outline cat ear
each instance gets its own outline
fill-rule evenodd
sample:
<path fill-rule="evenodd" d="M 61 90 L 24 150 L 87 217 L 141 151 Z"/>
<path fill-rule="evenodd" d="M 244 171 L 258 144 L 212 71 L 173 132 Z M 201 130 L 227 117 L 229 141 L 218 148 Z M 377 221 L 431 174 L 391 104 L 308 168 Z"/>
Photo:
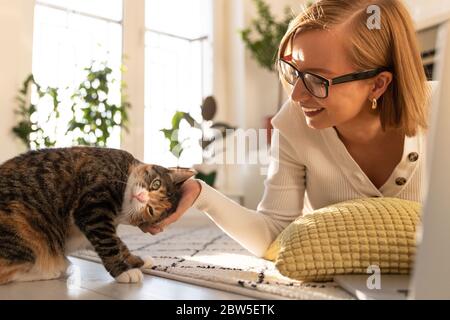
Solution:
<path fill-rule="evenodd" d="M 169 172 L 169 175 L 174 183 L 176 184 L 180 184 L 197 174 L 197 171 L 193 169 L 189 168 L 186 168 L 175 167 L 171 168 L 168 168 Z"/>

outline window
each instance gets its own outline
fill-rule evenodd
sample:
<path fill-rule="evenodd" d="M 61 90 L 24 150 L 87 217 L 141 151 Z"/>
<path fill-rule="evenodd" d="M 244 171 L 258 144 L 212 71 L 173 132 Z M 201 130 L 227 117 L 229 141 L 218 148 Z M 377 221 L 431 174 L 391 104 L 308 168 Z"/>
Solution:
<path fill-rule="evenodd" d="M 49 86 L 61 88 L 72 88 L 81 82 L 84 74 L 83 69 L 91 64 L 92 59 L 98 62 L 106 62 L 113 70 L 113 76 L 117 80 L 117 88 L 113 88 L 109 99 L 116 102 L 120 101 L 120 69 L 122 61 L 122 0 L 36 0 L 34 23 L 33 50 L 33 73 L 37 82 L 44 86 Z M 46 105 L 44 102 L 38 106 L 38 114 L 46 128 L 59 128 L 55 134 L 58 147 L 71 145 L 72 138 L 65 135 L 66 127 L 51 121 L 47 122 Z M 60 93 L 61 103 L 61 122 L 64 123 L 71 114 L 70 109 L 70 89 Z M 107 143 L 109 147 L 120 147 L 120 130 L 115 130 Z"/>
<path fill-rule="evenodd" d="M 179 165 L 190 166 L 201 161 L 201 150 L 199 145 L 191 140 L 191 145 L 183 144 L 184 150 L 179 161 L 169 152 L 169 143 L 160 130 L 170 126 L 172 117 L 175 111 L 190 112 L 195 119 L 200 120 L 200 105 L 205 97 L 212 94 L 212 0 L 142 0 L 145 5 L 145 63 L 140 70 L 145 70 L 145 92 L 138 94 L 144 96 L 145 105 L 132 105 L 133 110 L 139 110 L 134 115 L 141 113 L 145 121 L 144 137 L 139 142 L 144 148 L 144 161 L 166 165 Z M 114 79 L 121 80 L 120 68 L 122 61 L 122 36 L 137 32 L 136 26 L 123 31 L 123 4 L 126 0 L 36 0 L 33 47 L 33 73 L 37 82 L 45 86 L 64 88 L 77 86 L 83 78 L 85 67 L 89 66 L 92 60 L 101 62 L 105 61 L 114 70 Z M 41 102 L 38 108 L 42 126 L 60 128 L 54 134 L 57 139 L 57 146 L 69 146 L 73 138 L 65 135 L 66 128 L 58 122 L 47 120 L 50 103 Z M 71 116 L 70 107 L 70 90 L 61 94 L 62 124 Z M 189 129 L 187 123 L 183 123 L 179 139 L 201 135 L 198 129 Z M 128 0 L 128 22 L 140 7 L 139 1 Z M 109 147 L 121 147 L 119 130 L 116 130 L 108 143 Z M 117 102 L 120 98 L 120 80 L 112 94 Z M 135 50 L 141 50 L 137 44 Z M 133 125 L 130 121 L 130 132 Z M 134 137 L 135 141 L 141 137 Z"/>
<path fill-rule="evenodd" d="M 157 163 L 167 166 L 190 166 L 201 161 L 201 150 L 199 145 L 191 140 L 183 145 L 184 150 L 179 160 L 169 151 L 169 143 L 160 130 L 171 126 L 171 120 L 175 111 L 190 112 L 193 117 L 200 121 L 200 106 L 204 98 L 212 93 L 212 55 L 211 32 L 212 5 L 210 0 L 146 0 L 145 73 L 145 161 L 151 163 Z M 202 136 L 200 130 L 191 128 L 186 124 L 182 122 L 180 127 L 179 140 L 189 137 Z"/>

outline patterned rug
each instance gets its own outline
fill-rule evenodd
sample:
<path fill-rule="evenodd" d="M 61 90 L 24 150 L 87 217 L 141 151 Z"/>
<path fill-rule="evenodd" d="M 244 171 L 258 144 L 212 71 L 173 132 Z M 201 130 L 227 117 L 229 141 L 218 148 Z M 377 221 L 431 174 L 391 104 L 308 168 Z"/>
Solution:
<path fill-rule="evenodd" d="M 308 283 L 296 281 L 283 276 L 278 272 L 272 262 L 258 258 L 252 255 L 229 237 L 220 229 L 214 225 L 200 226 L 185 226 L 179 227 L 174 224 L 164 232 L 154 236 L 142 233 L 138 228 L 119 226 L 119 235 L 133 253 L 140 256 L 152 256 L 156 264 L 150 269 L 145 269 L 144 273 L 211 288 L 262 299 L 351 299 L 352 297 L 333 282 L 321 283 Z M 93 261 L 101 262 L 94 251 L 80 251 L 72 256 Z"/>

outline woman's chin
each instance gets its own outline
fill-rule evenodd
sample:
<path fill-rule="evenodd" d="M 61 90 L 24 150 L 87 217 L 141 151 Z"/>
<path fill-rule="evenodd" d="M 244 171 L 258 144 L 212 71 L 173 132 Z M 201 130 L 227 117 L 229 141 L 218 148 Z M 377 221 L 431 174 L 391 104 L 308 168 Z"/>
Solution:
<path fill-rule="evenodd" d="M 329 125 L 327 125 L 323 122 L 319 121 L 314 121 L 313 119 L 309 120 L 307 118 L 307 122 L 306 120 L 308 127 L 310 127 L 312 129 L 319 130 L 324 129 L 329 127 Z"/>

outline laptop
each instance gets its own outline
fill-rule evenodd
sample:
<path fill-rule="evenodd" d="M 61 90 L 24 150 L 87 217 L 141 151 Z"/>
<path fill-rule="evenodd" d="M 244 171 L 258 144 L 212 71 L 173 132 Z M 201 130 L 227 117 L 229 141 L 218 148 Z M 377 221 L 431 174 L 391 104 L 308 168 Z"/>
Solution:
<path fill-rule="evenodd" d="M 344 289 L 359 299 L 450 299 L 450 158 L 450 144 L 448 140 L 450 134 L 450 20 L 440 27 L 437 40 L 438 54 L 435 70 L 439 84 L 437 90 L 433 96 L 430 125 L 427 148 L 427 163 L 426 170 L 427 184 L 426 197 L 423 203 L 422 224 L 417 233 L 417 239 L 418 247 L 413 268 L 412 275 L 380 275 L 378 286 L 373 286 L 368 280 L 372 274 L 362 275 L 345 275 L 337 276 L 333 279 Z"/>

